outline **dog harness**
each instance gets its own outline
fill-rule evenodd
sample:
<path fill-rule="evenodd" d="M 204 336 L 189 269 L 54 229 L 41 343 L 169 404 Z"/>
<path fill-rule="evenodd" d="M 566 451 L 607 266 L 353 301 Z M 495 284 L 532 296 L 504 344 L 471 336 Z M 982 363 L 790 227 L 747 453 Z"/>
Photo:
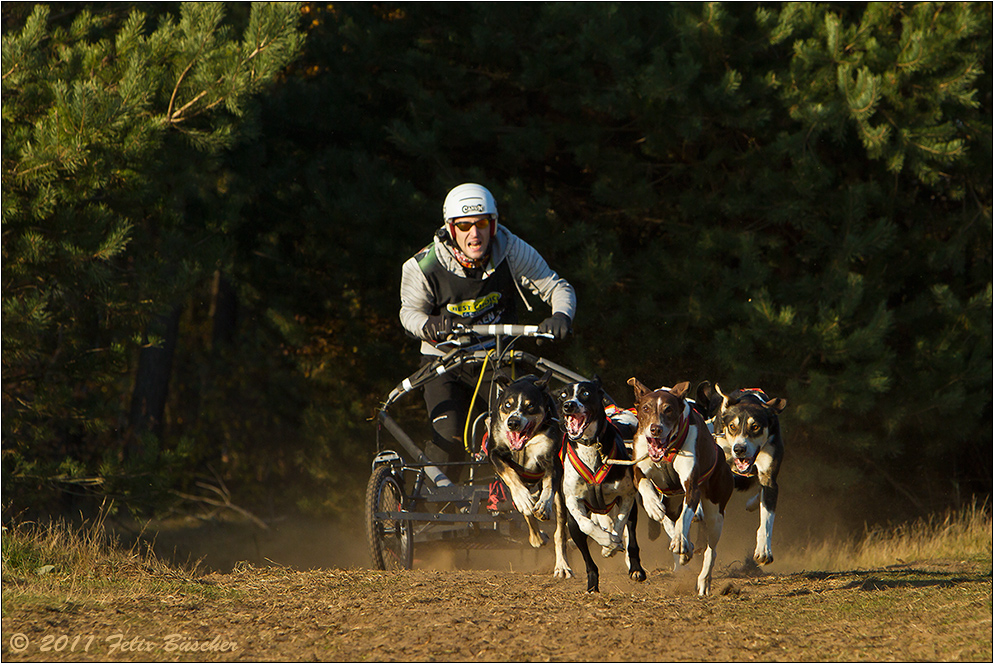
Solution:
<path fill-rule="evenodd" d="M 681 417 L 677 425 L 668 438 L 664 455 L 662 460 L 668 463 L 672 463 L 678 453 L 682 448 L 687 438 L 689 431 L 689 418 L 685 412 Z"/>
<path fill-rule="evenodd" d="M 699 478 L 698 485 L 702 485 L 714 471 L 717 466 L 719 453 L 723 456 L 723 451 L 715 444 L 716 451 L 715 460 L 710 469 Z M 664 495 L 669 497 L 682 495 L 685 493 L 682 488 L 675 489 L 673 488 L 659 488 L 653 481 L 653 485 Z"/>
<path fill-rule="evenodd" d="M 613 468 L 612 464 L 606 463 L 602 463 L 596 472 L 591 470 L 580 458 L 576 450 L 569 442 L 567 435 L 564 433 L 563 442 L 560 452 L 560 461 L 564 463 L 566 458 L 568 458 L 572 466 L 587 484 L 596 485 L 602 484 Z M 617 449 L 617 438 L 606 459 L 612 459 L 616 458 L 615 453 Z"/>
<path fill-rule="evenodd" d="M 544 478 L 545 473 L 541 471 L 534 472 L 526 470 L 524 467 L 512 460 L 507 460 L 509 467 L 527 484 L 536 482 Z"/>
<path fill-rule="evenodd" d="M 610 503 L 602 507 L 596 507 L 585 499 L 583 502 L 586 508 L 591 512 L 602 514 L 608 514 L 619 502 L 621 497 L 619 495 Z"/>
<path fill-rule="evenodd" d="M 615 467 L 607 461 L 617 458 L 619 435 L 614 435 L 614 443 L 605 460 L 596 471 L 592 471 L 580 458 L 574 446 L 569 443 L 568 435 L 564 434 L 559 456 L 561 462 L 565 464 L 566 457 L 572 466 L 584 481 L 589 485 L 598 486 L 603 483 L 609 474 Z M 589 511 L 600 514 L 608 514 L 619 502 L 622 496 L 618 495 L 607 505 L 594 505 L 584 498 L 583 503 Z M 614 424 L 608 419 L 608 426 L 613 428 Z"/>
<path fill-rule="evenodd" d="M 499 511 L 499 507 L 501 502 L 508 500 L 507 490 L 502 479 L 498 477 L 491 482 L 489 486 L 488 501 L 487 508 L 491 511 L 495 513 Z M 507 461 L 509 466 L 522 480 L 526 485 L 531 486 L 544 478 L 545 472 L 531 472 L 526 470 L 521 466 L 511 460 Z"/>
<path fill-rule="evenodd" d="M 674 431 L 669 436 L 662 461 L 671 464 L 686 441 L 689 431 L 689 418 L 685 412 Z M 716 468 L 719 460 L 719 455 L 723 458 L 725 453 L 714 441 L 715 451 L 714 462 L 709 470 L 699 478 L 698 485 L 703 484 Z M 681 488 L 661 488 L 652 483 L 664 495 L 669 497 L 682 495 L 686 492 Z"/>
<path fill-rule="evenodd" d="M 499 506 L 501 502 L 508 500 L 507 491 L 504 483 L 502 479 L 498 477 L 490 483 L 487 508 L 491 511 L 495 513 L 499 511 Z M 545 472 L 532 472 L 527 470 L 522 466 L 511 460 L 505 460 L 509 467 L 520 477 L 524 484 L 530 486 L 538 482 L 544 478 Z"/>

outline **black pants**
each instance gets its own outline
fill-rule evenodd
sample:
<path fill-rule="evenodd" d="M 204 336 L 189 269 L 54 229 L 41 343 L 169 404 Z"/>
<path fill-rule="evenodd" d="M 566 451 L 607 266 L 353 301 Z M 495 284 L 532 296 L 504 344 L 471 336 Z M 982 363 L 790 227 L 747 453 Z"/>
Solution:
<path fill-rule="evenodd" d="M 437 378 L 424 387 L 424 397 L 433 433 L 433 440 L 425 446 L 425 453 L 431 460 L 441 462 L 466 460 L 467 456 L 463 440 L 466 429 L 467 414 L 479 376 L 479 367 L 474 370 L 457 370 Z M 488 410 L 494 372 L 487 368 L 473 406 L 468 434 L 472 442 L 474 432 L 472 427 L 479 416 Z M 429 363 L 431 358 L 423 358 L 422 365 Z"/>

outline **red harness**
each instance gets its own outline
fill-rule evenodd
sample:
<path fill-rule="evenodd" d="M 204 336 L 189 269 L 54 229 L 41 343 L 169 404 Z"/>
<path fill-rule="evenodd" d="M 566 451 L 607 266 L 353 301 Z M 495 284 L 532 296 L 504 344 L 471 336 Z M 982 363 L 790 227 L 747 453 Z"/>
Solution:
<path fill-rule="evenodd" d="M 601 485 L 613 468 L 612 464 L 602 463 L 595 473 L 580 458 L 575 448 L 569 443 L 568 436 L 564 434 L 559 457 L 561 462 L 565 463 L 565 459 L 568 458 L 572 466 L 585 482 L 589 485 Z M 588 510 L 600 514 L 607 514 L 617 505 L 621 498 L 621 495 L 615 497 L 613 501 L 605 506 L 595 506 L 585 499 L 583 501 Z M 609 451 L 607 459 L 617 459 L 617 438 L 615 436 L 615 443 Z M 609 419 L 608 421 L 609 426 L 613 426 Z"/>
<path fill-rule="evenodd" d="M 543 471 L 532 472 L 527 470 L 522 466 L 512 460 L 508 460 L 507 462 L 511 469 L 526 483 L 531 483 L 539 481 L 545 477 L 545 472 Z"/>
<path fill-rule="evenodd" d="M 586 483 L 592 485 L 599 485 L 603 482 L 612 468 L 609 464 L 602 464 L 595 473 L 580 459 L 576 450 L 568 441 L 565 435 L 560 453 L 560 460 L 564 463 L 567 456 L 572 466 Z M 608 458 L 614 458 L 613 450 L 609 453 Z"/>
<path fill-rule="evenodd" d="M 603 507 L 596 507 L 584 498 L 584 504 L 589 511 L 601 514 L 607 514 L 617 505 L 620 500 L 621 496 L 616 496 L 612 502 Z"/>

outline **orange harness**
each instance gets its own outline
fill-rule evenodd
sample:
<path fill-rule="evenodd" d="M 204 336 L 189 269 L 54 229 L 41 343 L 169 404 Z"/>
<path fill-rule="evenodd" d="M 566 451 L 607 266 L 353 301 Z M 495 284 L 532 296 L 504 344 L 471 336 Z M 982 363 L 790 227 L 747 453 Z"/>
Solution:
<path fill-rule="evenodd" d="M 567 457 L 572 466 L 587 485 L 601 485 L 614 467 L 608 463 L 602 463 L 595 473 L 580 459 L 576 449 L 569 443 L 568 436 L 564 434 L 559 457 L 564 464 Z M 584 503 L 588 510 L 600 514 L 607 514 L 617 505 L 621 498 L 620 494 L 610 503 L 605 506 L 595 506 L 585 499 Z M 616 435 L 614 444 L 608 454 L 607 459 L 616 459 L 618 437 Z M 608 419 L 608 425 L 614 427 L 613 423 Z"/>

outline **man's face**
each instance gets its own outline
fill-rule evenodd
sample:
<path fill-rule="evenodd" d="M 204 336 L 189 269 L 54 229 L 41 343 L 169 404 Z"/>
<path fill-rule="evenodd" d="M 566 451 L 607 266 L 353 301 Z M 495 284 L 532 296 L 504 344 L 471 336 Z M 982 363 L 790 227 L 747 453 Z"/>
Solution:
<path fill-rule="evenodd" d="M 488 251 L 491 233 L 490 223 L 495 223 L 486 215 L 477 215 L 473 216 L 461 217 L 453 219 L 453 228 L 457 245 L 464 255 L 473 260 L 478 260 L 484 257 Z"/>

